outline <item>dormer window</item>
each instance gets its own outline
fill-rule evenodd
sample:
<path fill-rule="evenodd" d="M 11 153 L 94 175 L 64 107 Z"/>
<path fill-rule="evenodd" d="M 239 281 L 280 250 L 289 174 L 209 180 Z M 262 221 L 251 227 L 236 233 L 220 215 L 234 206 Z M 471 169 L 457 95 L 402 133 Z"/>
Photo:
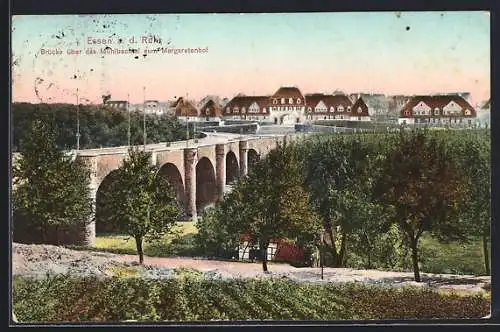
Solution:
<path fill-rule="evenodd" d="M 465 115 L 471 115 L 471 111 L 469 110 L 465 110 Z"/>
<path fill-rule="evenodd" d="M 439 109 L 437 108 L 435 108 L 434 113 L 434 115 L 439 115 Z"/>
<path fill-rule="evenodd" d="M 264 106 L 263 111 L 263 113 L 266 113 L 266 108 Z"/>
<path fill-rule="evenodd" d="M 242 108 L 242 113 L 245 113 L 246 111 L 245 107 Z"/>
<path fill-rule="evenodd" d="M 358 113 L 362 113 L 362 108 L 360 107 L 358 107 L 357 111 Z"/>
<path fill-rule="evenodd" d="M 347 108 L 347 112 L 350 112 L 351 111 L 351 107 L 349 105 Z"/>
<path fill-rule="evenodd" d="M 239 113 L 239 108 L 237 107 L 236 106 L 233 110 L 234 113 Z"/>
<path fill-rule="evenodd" d="M 293 104 L 293 98 L 289 98 L 289 104 Z"/>
<path fill-rule="evenodd" d="M 273 99 L 273 104 L 278 104 L 278 103 L 277 99 Z"/>
<path fill-rule="evenodd" d="M 338 106 L 337 110 L 339 111 L 337 112 L 343 112 L 344 110 L 345 109 L 341 106 Z"/>
<path fill-rule="evenodd" d="M 297 98 L 297 104 L 300 104 L 301 103 L 301 99 L 299 98 Z"/>
<path fill-rule="evenodd" d="M 312 108 L 310 107 L 308 107 L 308 111 L 311 112 L 312 110 Z"/>
<path fill-rule="evenodd" d="M 334 112 L 334 110 L 335 110 L 333 106 L 330 107 L 330 112 Z"/>
<path fill-rule="evenodd" d="M 411 115 L 410 114 L 410 113 L 407 109 L 405 112 L 404 110 L 404 115 L 407 116 Z"/>
<path fill-rule="evenodd" d="M 281 98 L 281 104 L 285 104 L 285 98 Z"/>

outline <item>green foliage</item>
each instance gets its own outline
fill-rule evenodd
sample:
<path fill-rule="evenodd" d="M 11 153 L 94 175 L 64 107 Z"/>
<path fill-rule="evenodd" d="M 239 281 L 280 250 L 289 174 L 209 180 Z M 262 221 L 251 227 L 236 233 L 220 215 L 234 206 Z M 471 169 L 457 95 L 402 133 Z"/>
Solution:
<path fill-rule="evenodd" d="M 119 231 L 132 236 L 136 241 L 137 249 L 141 264 L 143 260 L 143 254 L 142 243 L 143 239 L 158 240 L 175 225 L 180 209 L 172 188 L 165 178 L 157 175 L 158 168 L 150 163 L 151 154 L 140 150 L 136 150 L 132 148 L 129 152 L 128 159 L 124 160 L 122 165 L 116 172 L 116 180 L 111 183 L 109 189 L 105 194 L 106 207 L 115 213 L 109 216 L 111 219 L 110 223 L 114 223 Z"/>
<path fill-rule="evenodd" d="M 67 104 L 46 104 L 12 103 L 12 121 L 13 138 L 12 147 L 13 151 L 18 151 L 20 143 L 25 137 L 34 119 L 39 118 L 54 127 L 56 134 L 56 144 L 59 149 L 76 149 L 77 105 Z M 128 113 L 105 106 L 87 105 L 79 105 L 80 131 L 80 148 L 82 149 L 117 146 L 124 146 L 128 144 Z M 186 139 L 186 127 L 172 116 L 147 115 L 146 122 L 148 143 L 169 142 L 182 140 Z M 131 145 L 143 145 L 143 115 L 138 112 L 131 112 Z M 189 128 L 190 137 L 193 137 L 193 128 Z"/>
<path fill-rule="evenodd" d="M 415 273 L 415 280 L 420 281 L 418 261 L 418 242 L 423 232 L 430 231 L 450 239 L 463 239 L 465 231 L 460 222 L 460 208 L 465 198 L 464 192 L 467 188 L 464 173 L 458 168 L 444 142 L 434 137 L 426 131 L 417 129 L 409 131 L 401 130 L 395 149 L 388 154 L 383 170 L 374 187 L 374 198 L 385 207 L 391 221 L 397 224 L 404 237 L 406 243 L 412 252 L 413 269 Z"/>
<path fill-rule="evenodd" d="M 258 244 L 262 253 L 263 261 L 263 270 L 267 272 L 267 249 L 271 240 L 290 239 L 302 244 L 316 241 L 320 231 L 320 225 L 319 220 L 308 204 L 308 196 L 303 186 L 303 168 L 299 162 L 294 149 L 287 147 L 280 146 L 273 150 L 263 159 L 257 162 L 247 177 L 239 182 L 235 187 L 213 211 L 205 215 L 200 227 L 200 240 L 208 240 L 208 246 L 213 246 L 214 250 L 225 251 L 231 250 L 238 241 L 238 236 L 242 234 L 249 235 L 251 243 Z M 214 245 L 216 241 L 220 241 L 220 245 Z"/>
<path fill-rule="evenodd" d="M 59 245 L 59 229 L 66 226 L 83 225 L 89 222 L 92 214 L 92 203 L 89 186 L 90 180 L 90 174 L 85 164 L 79 159 L 73 160 L 57 148 L 54 130 L 46 123 L 40 120 L 34 120 L 31 128 L 21 143 L 19 150 L 21 157 L 14 166 L 13 173 L 14 182 L 13 199 L 14 229 L 15 238 L 23 232 L 39 230 L 41 243 L 49 241 Z M 54 231 L 55 239 L 49 233 L 49 228 Z"/>
<path fill-rule="evenodd" d="M 318 284 L 298 283 L 283 279 L 272 278 L 239 280 L 211 280 L 185 274 L 181 277 L 161 280 L 143 280 L 139 278 L 81 278 L 62 276 L 38 280 L 33 280 L 16 277 L 13 281 L 13 308 L 19 322 L 102 322 L 130 320 L 151 321 L 266 320 L 294 320 L 389 319 L 478 318 L 490 313 L 490 299 L 483 295 L 444 293 L 426 288 L 405 287 L 400 289 L 351 283 L 341 284 Z"/>

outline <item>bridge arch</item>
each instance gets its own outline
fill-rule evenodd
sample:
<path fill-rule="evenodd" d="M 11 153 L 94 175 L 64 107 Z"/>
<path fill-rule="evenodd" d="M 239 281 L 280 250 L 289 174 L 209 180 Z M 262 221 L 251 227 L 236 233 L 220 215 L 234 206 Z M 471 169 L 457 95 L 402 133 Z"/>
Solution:
<path fill-rule="evenodd" d="M 248 170 L 249 172 L 255 167 L 256 163 L 260 160 L 260 156 L 256 150 L 251 148 L 247 151 L 248 165 Z"/>
<path fill-rule="evenodd" d="M 97 234 L 110 233 L 115 233 L 117 230 L 116 221 L 114 218 L 114 212 L 108 208 L 108 200 L 113 196 L 112 187 L 113 183 L 118 180 L 118 169 L 111 171 L 104 176 L 98 187 L 96 192 L 95 213 L 95 229 Z"/>
<path fill-rule="evenodd" d="M 177 199 L 181 206 L 185 209 L 186 199 L 185 190 L 183 181 L 182 176 L 177 166 L 172 163 L 168 162 L 162 165 L 157 174 L 157 176 L 166 178 L 172 187 L 175 193 Z"/>
<path fill-rule="evenodd" d="M 239 179 L 240 175 L 240 171 L 238 161 L 236 156 L 234 152 L 230 151 L 226 154 L 225 163 L 226 175 L 225 184 L 233 184 Z"/>
<path fill-rule="evenodd" d="M 197 162 L 196 169 L 196 208 L 197 212 L 201 212 L 208 206 L 216 202 L 217 198 L 217 192 L 216 179 L 214 167 L 211 161 L 207 157 L 203 157 Z"/>

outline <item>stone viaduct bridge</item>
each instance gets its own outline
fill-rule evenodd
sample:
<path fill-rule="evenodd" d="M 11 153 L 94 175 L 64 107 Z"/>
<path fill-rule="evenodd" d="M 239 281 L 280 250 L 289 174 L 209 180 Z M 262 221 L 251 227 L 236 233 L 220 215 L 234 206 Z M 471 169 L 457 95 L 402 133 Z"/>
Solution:
<path fill-rule="evenodd" d="M 246 175 L 255 162 L 265 155 L 279 144 L 294 140 L 304 135 L 290 135 L 246 136 L 222 133 L 206 133 L 206 137 L 200 139 L 196 142 L 192 140 L 172 143 L 168 147 L 165 143 L 146 145 L 146 150 L 152 153 L 151 161 L 159 168 L 159 174 L 166 177 L 174 188 L 178 199 L 184 207 L 185 213 L 189 219 L 196 220 L 198 214 L 207 206 L 221 199 L 229 187 L 241 177 Z M 100 193 L 113 178 L 114 173 L 121 165 L 128 152 L 128 147 L 119 147 L 83 150 L 78 151 L 76 157 L 84 160 L 91 169 L 91 194 L 95 204 L 100 198 Z M 90 246 L 94 244 L 96 233 L 96 222 L 100 206 L 96 203 L 96 217 L 87 227 L 84 243 Z"/>

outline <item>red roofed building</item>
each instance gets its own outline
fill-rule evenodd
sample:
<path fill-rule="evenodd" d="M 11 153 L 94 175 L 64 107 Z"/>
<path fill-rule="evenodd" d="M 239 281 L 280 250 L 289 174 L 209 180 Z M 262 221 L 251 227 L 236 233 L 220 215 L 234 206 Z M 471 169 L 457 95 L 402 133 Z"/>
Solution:
<path fill-rule="evenodd" d="M 217 121 L 221 120 L 222 114 L 220 108 L 220 106 L 212 99 L 210 99 L 204 103 L 200 108 L 199 117 L 204 119 L 207 121 Z"/>
<path fill-rule="evenodd" d="M 351 116 L 352 103 L 348 97 L 348 96 L 342 94 L 336 95 L 314 94 L 308 94 L 306 97 L 306 112 L 308 121 L 337 119 L 344 120 L 350 120 Z"/>
<path fill-rule="evenodd" d="M 181 120 L 185 121 L 186 119 L 191 120 L 197 119 L 199 115 L 199 113 L 195 106 L 193 106 L 193 103 L 184 99 L 185 98 L 181 97 L 177 99 L 177 100 L 172 106 L 175 110 L 175 114 L 178 119 Z"/>
<path fill-rule="evenodd" d="M 351 121 L 370 121 L 369 108 L 362 98 L 360 97 L 354 104 L 351 111 L 350 118 Z"/>
<path fill-rule="evenodd" d="M 253 120 L 264 121 L 269 120 L 270 116 L 268 106 L 267 106 L 269 98 L 268 96 L 251 96 L 237 95 L 225 105 L 223 110 L 222 115 L 225 119 L 240 120 L 240 119 Z"/>
<path fill-rule="evenodd" d="M 457 95 L 436 95 L 432 96 L 413 96 L 406 105 L 401 109 L 398 123 L 403 124 L 446 124 L 453 125 L 462 124 L 469 125 L 473 123 L 473 120 L 476 116 L 476 110 L 463 98 Z"/>
<path fill-rule="evenodd" d="M 282 124 L 289 125 L 304 122 L 305 118 L 305 98 L 297 87 L 281 87 L 268 99 L 268 109 L 270 109 L 270 116 L 274 124 Z"/>

